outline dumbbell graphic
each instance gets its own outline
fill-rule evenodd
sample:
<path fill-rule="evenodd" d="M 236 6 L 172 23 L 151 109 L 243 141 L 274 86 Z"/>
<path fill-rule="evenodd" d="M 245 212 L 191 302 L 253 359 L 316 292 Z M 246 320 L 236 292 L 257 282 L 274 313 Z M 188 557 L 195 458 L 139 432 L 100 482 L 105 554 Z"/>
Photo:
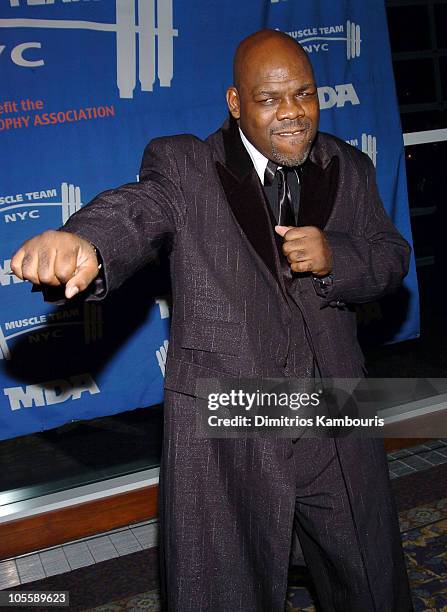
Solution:
<path fill-rule="evenodd" d="M 44 330 L 40 333 L 48 332 L 52 333 L 58 329 L 69 326 L 83 326 L 85 344 L 91 344 L 101 339 L 103 335 L 102 306 L 91 303 L 84 303 L 83 320 L 71 321 L 65 322 L 63 321 L 26 327 L 25 329 L 20 328 L 17 332 L 15 327 L 7 337 L 4 332 L 0 324 L 0 360 L 4 359 L 8 360 L 12 359 L 11 349 L 8 346 L 8 342 L 16 337 L 27 334 L 34 335 L 39 330 Z"/>
<path fill-rule="evenodd" d="M 70 216 L 82 207 L 80 187 L 66 182 L 61 183 L 61 202 L 47 202 L 40 200 L 6 206 L 0 208 L 0 213 L 5 213 L 5 221 L 10 222 L 17 221 L 17 217 L 24 221 L 26 213 L 13 212 L 19 209 L 28 208 L 37 209 L 43 207 L 48 207 L 61 206 L 61 220 L 64 225 Z M 30 211 L 29 218 L 37 218 Z"/>
<path fill-rule="evenodd" d="M 349 20 L 346 23 L 346 34 L 347 59 L 349 60 L 360 56 L 361 49 L 360 26 Z"/>
<path fill-rule="evenodd" d="M 375 167 L 377 163 L 377 137 L 364 133 L 362 133 L 361 140 L 361 148 L 362 152 L 367 154 L 370 158 Z M 359 143 L 358 139 L 352 139 L 345 141 L 355 147 L 359 148 Z"/>
<path fill-rule="evenodd" d="M 0 360 L 4 359 L 6 360 L 10 360 L 11 358 L 11 354 L 9 348 L 7 344 L 7 339 L 4 334 L 2 329 L 0 325 Z"/>
<path fill-rule="evenodd" d="M 361 150 L 369 156 L 375 167 L 377 163 L 377 138 L 371 135 L 366 135 L 368 134 L 362 133 L 362 139 Z"/>
<path fill-rule="evenodd" d="M 346 55 L 348 60 L 360 57 L 361 51 L 361 30 L 359 25 L 349 20 L 347 20 L 345 28 L 346 37 L 332 36 L 314 36 L 297 40 L 301 45 L 305 45 L 305 43 L 316 41 L 332 41 L 337 42 L 342 41 L 346 41 Z"/>
<path fill-rule="evenodd" d="M 82 205 L 81 200 L 81 194 L 80 187 L 65 182 L 61 184 L 61 202 L 60 204 L 62 208 L 62 224 L 65 224 L 69 217 L 81 208 Z"/>
<path fill-rule="evenodd" d="M 137 49 L 136 39 L 138 34 L 138 76 L 142 91 L 152 91 L 155 83 L 157 66 L 160 86 L 169 88 L 173 77 L 173 38 L 178 36 L 178 30 L 173 28 L 173 0 L 115 0 L 116 12 L 116 23 L 45 19 L 0 19 L 0 27 L 74 29 L 90 30 L 102 32 L 114 32 L 116 36 L 116 82 L 121 98 L 132 98 L 136 85 Z M 156 53 L 156 42 L 158 38 L 158 48 Z"/>
<path fill-rule="evenodd" d="M 163 344 L 160 346 L 158 350 L 156 350 L 156 355 L 157 361 L 163 377 L 165 377 L 165 373 L 167 357 L 168 350 L 169 346 L 169 342 L 168 340 L 164 340 Z"/>

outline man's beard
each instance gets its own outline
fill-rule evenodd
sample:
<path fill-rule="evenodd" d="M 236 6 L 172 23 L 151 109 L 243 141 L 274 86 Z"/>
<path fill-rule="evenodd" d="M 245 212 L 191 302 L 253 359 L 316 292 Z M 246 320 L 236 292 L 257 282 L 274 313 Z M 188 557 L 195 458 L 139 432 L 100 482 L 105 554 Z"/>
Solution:
<path fill-rule="evenodd" d="M 271 151 L 272 157 L 270 158 L 281 166 L 292 167 L 301 165 L 305 162 L 309 155 L 315 136 L 312 129 L 312 124 L 309 120 L 305 119 L 300 121 L 290 121 L 281 125 L 280 129 L 272 130 L 270 134 Z M 274 141 L 272 135 L 279 132 L 285 132 L 289 130 L 299 129 L 303 128 L 312 134 L 311 136 L 305 144 L 305 148 L 300 153 L 292 154 L 285 154 L 280 151 Z"/>
<path fill-rule="evenodd" d="M 271 159 L 281 166 L 292 167 L 301 165 L 305 162 L 309 155 L 313 142 L 312 138 L 307 144 L 306 148 L 298 154 L 298 153 L 294 156 L 284 154 L 280 152 L 273 142 L 271 142 L 271 148 L 272 152 Z"/>

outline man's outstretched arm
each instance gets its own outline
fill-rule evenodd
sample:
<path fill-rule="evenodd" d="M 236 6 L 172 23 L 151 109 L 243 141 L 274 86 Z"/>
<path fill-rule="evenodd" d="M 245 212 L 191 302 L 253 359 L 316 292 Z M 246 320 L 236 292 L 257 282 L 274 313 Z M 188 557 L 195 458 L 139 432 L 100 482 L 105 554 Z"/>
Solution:
<path fill-rule="evenodd" d="M 11 268 L 18 277 L 36 284 L 56 287 L 65 285 L 65 297 L 70 298 L 87 288 L 99 273 L 96 249 L 100 253 L 106 292 L 117 287 L 136 271 L 154 258 L 159 248 L 166 238 L 172 235 L 183 226 L 185 214 L 185 203 L 180 184 L 180 179 L 173 152 L 165 138 L 151 142 L 146 149 L 140 174 L 141 181 L 101 193 L 90 203 L 71 217 L 60 231 L 47 231 L 26 241 L 12 258 Z"/>

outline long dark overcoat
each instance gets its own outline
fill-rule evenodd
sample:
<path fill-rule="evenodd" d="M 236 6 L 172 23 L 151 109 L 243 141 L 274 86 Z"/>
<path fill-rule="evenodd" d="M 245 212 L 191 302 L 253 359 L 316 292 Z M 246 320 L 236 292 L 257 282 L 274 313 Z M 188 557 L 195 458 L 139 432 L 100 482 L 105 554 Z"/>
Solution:
<path fill-rule="evenodd" d="M 319 132 L 303 171 L 298 225 L 314 225 L 324 229 L 334 255 L 333 286 L 327 291 L 308 276 L 297 277 L 286 289 L 263 188 L 232 121 L 204 141 L 187 134 L 153 140 L 145 149 L 139 183 L 104 192 L 70 219 L 65 228 L 93 242 L 102 256 L 107 292 L 113 289 L 154 257 L 162 242 L 169 240 L 173 296 L 172 324 L 166 373 L 165 424 L 160 487 L 161 550 L 169 610 L 180 612 L 281 612 L 284 606 L 295 500 L 295 477 L 291 467 L 292 443 L 287 439 L 205 439 L 195 435 L 196 380 L 218 376 L 275 377 L 294 376 L 293 363 L 299 362 L 299 348 L 289 342 L 297 308 L 301 312 L 322 377 L 363 377 L 363 357 L 357 341 L 355 315 L 348 304 L 372 301 L 398 287 L 407 270 L 409 247 L 386 216 L 377 191 L 372 164 L 367 156 L 333 136 Z M 407 586 L 394 507 L 390 493 L 382 440 L 336 440 L 336 448 L 376 611 L 409 610 Z"/>

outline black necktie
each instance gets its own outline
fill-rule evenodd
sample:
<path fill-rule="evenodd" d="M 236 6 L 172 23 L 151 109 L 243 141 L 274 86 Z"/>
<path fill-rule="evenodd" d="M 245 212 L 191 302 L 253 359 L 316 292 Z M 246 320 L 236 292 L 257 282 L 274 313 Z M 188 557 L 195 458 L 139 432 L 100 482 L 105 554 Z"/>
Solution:
<path fill-rule="evenodd" d="M 290 187 L 288 183 L 288 176 L 295 171 L 291 168 L 287 167 L 279 167 L 276 163 L 269 161 L 266 168 L 264 178 L 264 185 L 273 185 L 276 181 L 278 192 L 278 213 L 277 215 L 278 225 L 285 226 L 296 226 L 296 221 Z"/>

